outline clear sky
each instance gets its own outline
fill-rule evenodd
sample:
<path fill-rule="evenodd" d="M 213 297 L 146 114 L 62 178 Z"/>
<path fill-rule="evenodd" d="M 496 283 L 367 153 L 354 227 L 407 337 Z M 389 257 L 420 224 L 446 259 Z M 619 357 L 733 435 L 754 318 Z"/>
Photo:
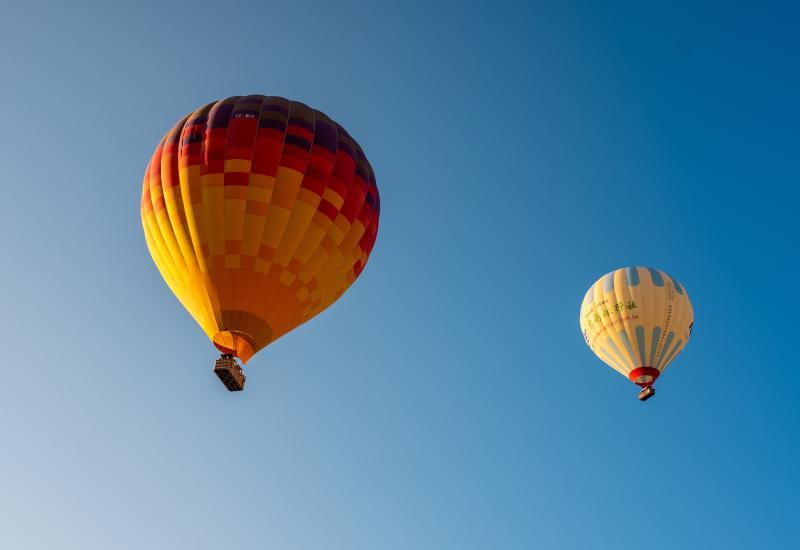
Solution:
<path fill-rule="evenodd" d="M 765 2 L 683 3 L 474 2 L 54 2 L 4 0 L 0 22 L 1 181 L 0 222 L 0 336 L 4 353 L 0 391 L 0 550 L 150 550 L 252 548 L 319 550 L 652 549 L 800 549 L 800 420 L 798 412 L 797 318 L 800 89 L 798 8 Z M 169 292 L 147 254 L 138 214 L 143 170 L 159 138 L 179 117 L 210 100 L 251 92 L 306 101 L 343 124 L 363 146 L 377 174 L 382 201 L 381 227 L 372 257 L 360 280 L 330 310 L 264 350 L 248 366 L 248 388 L 243 394 L 228 394 L 210 371 L 217 352 Z M 693 340 L 659 381 L 657 397 L 642 405 L 635 386 L 592 356 L 579 333 L 578 312 L 584 292 L 602 273 L 631 264 L 658 266 L 683 282 L 697 313 Z"/>

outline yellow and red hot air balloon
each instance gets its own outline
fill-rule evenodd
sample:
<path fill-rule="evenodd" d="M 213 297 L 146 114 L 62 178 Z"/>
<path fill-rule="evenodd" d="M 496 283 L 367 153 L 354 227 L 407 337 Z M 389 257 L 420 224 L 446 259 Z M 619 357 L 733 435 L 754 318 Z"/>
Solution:
<path fill-rule="evenodd" d="M 358 143 L 338 124 L 316 109 L 284 98 L 249 95 L 212 102 L 183 117 L 159 142 L 145 172 L 141 205 L 142 220 L 148 249 L 165 282 L 223 355 L 214 368 L 229 390 L 242 390 L 245 378 L 234 357 L 246 363 L 256 352 L 327 308 L 345 292 L 364 269 L 377 235 L 380 204 L 374 173 Z"/>
<path fill-rule="evenodd" d="M 684 287 L 663 271 L 645 267 L 627 267 L 604 275 L 588 290 L 581 305 L 580 326 L 585 340 L 593 352 L 604 362 L 643 388 L 638 397 L 643 401 L 655 394 L 653 384 L 662 372 L 684 348 L 691 334 L 694 320 L 692 304 Z"/>

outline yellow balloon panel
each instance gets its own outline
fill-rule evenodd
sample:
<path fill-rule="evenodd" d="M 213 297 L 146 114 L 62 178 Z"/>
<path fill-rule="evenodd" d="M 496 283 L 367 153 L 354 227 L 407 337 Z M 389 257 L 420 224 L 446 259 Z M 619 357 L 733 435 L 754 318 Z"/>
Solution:
<path fill-rule="evenodd" d="M 694 319 L 692 306 L 685 288 L 663 271 L 645 267 L 629 267 L 616 270 L 601 277 L 587 292 L 581 305 L 580 326 L 586 343 L 601 360 L 640 386 L 651 385 L 684 348 L 691 334 Z"/>

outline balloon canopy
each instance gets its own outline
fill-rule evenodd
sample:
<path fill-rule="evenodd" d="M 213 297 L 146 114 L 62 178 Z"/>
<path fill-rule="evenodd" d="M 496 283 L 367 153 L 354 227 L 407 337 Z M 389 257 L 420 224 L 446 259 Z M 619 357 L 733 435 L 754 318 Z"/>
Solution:
<path fill-rule="evenodd" d="M 327 308 L 344 293 L 364 269 L 377 235 L 380 204 L 374 173 L 359 144 L 338 124 L 316 109 L 283 98 L 251 95 L 212 102 L 183 117 L 159 142 L 145 172 L 141 205 L 142 220 L 148 249 L 165 282 L 219 350 L 247 362 L 254 353 Z"/>
<path fill-rule="evenodd" d="M 596 355 L 607 364 L 641 387 L 652 385 L 662 372 L 684 348 L 691 334 L 693 323 L 693 309 L 687 293 L 683 286 L 663 271 L 645 267 L 628 267 L 603 275 L 587 292 L 582 303 L 580 315 L 580 325 L 585 341 Z"/>

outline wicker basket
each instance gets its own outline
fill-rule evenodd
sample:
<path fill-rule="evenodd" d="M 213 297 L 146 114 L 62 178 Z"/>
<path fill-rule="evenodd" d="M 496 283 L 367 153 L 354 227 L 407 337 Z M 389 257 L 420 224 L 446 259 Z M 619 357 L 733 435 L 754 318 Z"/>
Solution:
<path fill-rule="evenodd" d="M 224 355 L 216 361 L 213 371 L 218 377 L 229 391 L 242 391 L 244 388 L 246 377 L 242 369 L 237 363 L 234 357 L 228 355 Z"/>

